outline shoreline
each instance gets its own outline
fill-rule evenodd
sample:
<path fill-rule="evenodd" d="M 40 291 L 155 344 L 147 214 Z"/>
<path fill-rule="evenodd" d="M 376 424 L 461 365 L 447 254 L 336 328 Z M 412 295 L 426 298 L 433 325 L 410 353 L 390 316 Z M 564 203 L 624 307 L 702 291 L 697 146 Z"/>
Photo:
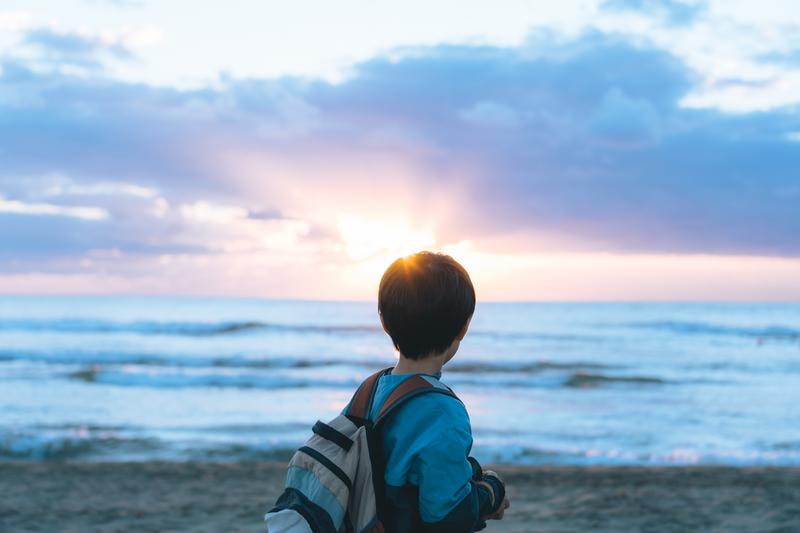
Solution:
<path fill-rule="evenodd" d="M 503 521 L 491 521 L 484 532 L 649 531 L 800 531 L 800 467 L 658 466 L 494 466 L 507 483 L 511 506 Z M 264 531 L 262 517 L 282 490 L 286 469 L 285 463 L 265 462 L 219 463 L 181 462 L 5 462 L 0 464 L 0 531 L 60 531 L 65 533 L 84 531 Z"/>

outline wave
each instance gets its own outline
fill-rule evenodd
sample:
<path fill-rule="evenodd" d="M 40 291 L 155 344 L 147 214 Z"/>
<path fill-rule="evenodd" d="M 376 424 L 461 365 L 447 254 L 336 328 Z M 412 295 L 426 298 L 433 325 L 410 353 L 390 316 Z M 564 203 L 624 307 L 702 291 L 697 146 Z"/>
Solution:
<path fill-rule="evenodd" d="M 88 383 L 110 385 L 155 388 L 219 388 L 258 389 L 323 388 L 342 388 L 355 389 L 359 383 L 358 379 L 345 377 L 317 378 L 304 378 L 272 373 L 268 374 L 195 374 L 179 372 L 161 372 L 157 373 L 130 371 L 133 369 L 120 370 L 101 367 L 89 367 L 69 373 L 67 377 Z"/>
<path fill-rule="evenodd" d="M 313 424 L 311 421 L 297 422 L 238 423 L 221 423 L 206 425 L 158 425 L 158 433 L 183 434 L 204 434 L 211 433 L 235 435 L 242 435 L 252 433 L 270 434 L 277 433 L 290 433 L 300 431 L 309 431 Z M 91 423 L 75 423 L 64 422 L 60 423 L 36 423 L 25 426 L 25 431 L 44 434 L 86 435 L 101 436 L 143 433 L 148 430 L 148 426 L 136 425 L 115 425 Z M 2 440 L 2 432 L 0 428 L 0 440 Z"/>
<path fill-rule="evenodd" d="M 371 359 L 292 357 L 266 357 L 234 355 L 230 356 L 209 356 L 165 354 L 121 354 L 109 351 L 36 351 L 0 351 L 0 362 L 21 361 L 28 361 L 64 365 L 81 365 L 92 366 L 115 365 L 129 365 L 163 367 L 193 368 L 214 367 L 218 368 L 283 369 L 321 368 L 334 366 L 351 367 L 362 369 L 371 369 L 389 365 L 392 361 L 383 356 L 376 356 Z M 530 362 L 469 362 L 453 361 L 444 368 L 447 374 L 520 373 L 534 374 L 551 371 L 578 370 L 605 370 L 619 368 L 618 366 L 585 361 L 563 361 L 538 360 Z"/>
<path fill-rule="evenodd" d="M 61 333 L 131 333 L 145 335 L 185 336 L 192 337 L 222 336 L 258 332 L 341 334 L 379 333 L 383 331 L 378 324 L 290 324 L 249 320 L 237 321 L 203 322 L 138 321 L 122 322 L 97 319 L 20 319 L 0 321 L 0 331 L 52 332 Z M 591 342 L 600 341 L 605 337 L 594 335 L 564 334 L 541 332 L 476 330 L 470 330 L 470 336 L 502 340 L 517 339 L 531 339 L 568 342 L 575 341 Z"/>
<path fill-rule="evenodd" d="M 469 337 L 483 337 L 500 340 L 521 339 L 532 339 L 544 341 L 571 342 L 599 342 L 607 339 L 607 337 L 599 335 L 581 334 L 564 334 L 540 332 L 520 331 L 506 331 L 474 330 L 470 329 L 469 333 Z"/>
<path fill-rule="evenodd" d="M 100 434 L 93 437 L 79 434 L 67 435 L 53 435 L 33 433 L 6 435 L 0 439 L 0 460 L 62 460 L 83 459 L 90 457 L 99 459 L 104 458 L 132 457 L 139 456 L 147 457 L 157 453 L 161 447 L 159 440 L 154 438 L 123 438 L 113 435 L 104 435 Z"/>
<path fill-rule="evenodd" d="M 554 388 L 591 389 L 606 387 L 625 386 L 632 387 L 670 384 L 674 382 L 655 377 L 643 376 L 612 375 L 580 371 L 569 373 L 566 377 L 562 375 L 546 375 L 542 376 L 519 374 L 484 375 L 479 378 L 473 377 L 460 378 L 448 377 L 447 382 L 454 386 L 470 385 L 479 387 L 500 388 L 539 388 L 550 389 Z"/>
<path fill-rule="evenodd" d="M 262 428 L 264 438 L 236 439 L 236 434 L 228 434 L 234 438 L 222 441 L 197 439 L 178 435 L 173 438 L 159 438 L 149 435 L 147 428 L 139 428 L 136 435 L 119 428 L 76 426 L 39 430 L 32 428 L 0 433 L 0 461 L 24 461 L 47 462 L 70 461 L 183 461 L 218 462 L 241 461 L 273 461 L 286 462 L 311 432 L 309 424 L 302 428 L 284 433 L 276 440 L 268 440 L 267 436 L 276 434 L 268 428 Z M 514 465 L 639 465 L 666 466 L 673 465 L 800 466 L 800 452 L 797 448 L 785 449 L 774 446 L 734 450 L 678 448 L 659 450 L 636 450 L 617 447 L 596 447 L 588 444 L 567 446 L 541 447 L 504 442 L 490 444 L 484 441 L 484 432 L 475 428 L 476 442 L 472 452 L 488 463 Z"/>
<path fill-rule="evenodd" d="M 155 369 L 135 366 L 93 365 L 66 373 L 67 378 L 93 384 L 133 387 L 160 388 L 200 388 L 279 389 L 314 388 L 354 389 L 360 381 L 360 374 L 341 370 L 313 375 L 304 375 L 300 373 L 246 371 L 242 372 L 215 372 L 211 369 L 185 369 L 166 367 Z M 554 374 L 550 373 L 542 374 L 510 371 L 501 373 L 449 373 L 445 382 L 455 387 L 464 386 L 498 388 L 594 388 L 623 385 L 631 386 L 644 385 L 658 385 L 672 383 L 657 377 L 613 375 L 583 371 L 570 372 L 565 376 L 561 373 Z"/>
<path fill-rule="evenodd" d="M 650 329 L 682 334 L 695 334 L 750 337 L 762 340 L 800 340 L 800 329 L 792 327 L 778 325 L 762 327 L 747 327 L 733 326 L 704 322 L 680 321 L 648 321 L 623 324 L 627 327 Z"/>
<path fill-rule="evenodd" d="M 722 465 L 737 466 L 800 466 L 800 452 L 792 450 L 786 451 L 779 451 L 756 449 L 725 450 L 678 448 L 649 452 L 618 448 L 575 447 L 574 449 L 553 449 L 513 446 L 482 446 L 478 444 L 472 449 L 488 463 L 512 465 L 551 465 L 590 466 L 594 465 L 615 466 L 680 466 L 699 465 L 718 466 Z"/>
<path fill-rule="evenodd" d="M 531 363 L 465 363 L 453 362 L 446 367 L 446 372 L 463 373 L 538 373 L 553 370 L 605 369 L 617 368 L 615 366 L 589 362 L 566 362 L 536 361 Z"/>
<path fill-rule="evenodd" d="M 48 352 L 0 351 L 0 362 L 26 361 L 62 365 L 131 365 L 161 367 L 168 366 L 191 368 L 213 367 L 226 368 L 243 368 L 266 369 L 323 367 L 336 365 L 375 366 L 373 362 L 363 361 L 349 361 L 345 359 L 320 359 L 288 357 L 279 357 L 209 356 L 162 354 L 123 354 L 107 351 L 66 351 Z"/>
<path fill-rule="evenodd" d="M 239 461 L 248 460 L 271 461 L 287 461 L 298 447 L 293 444 L 283 445 L 233 443 L 223 444 L 212 442 L 180 441 L 171 441 L 148 436 L 136 437 L 88 431 L 80 433 L 51 435 L 32 432 L 0 436 L 0 460 L 33 461 L 63 461 L 67 460 L 96 461 L 192 460 L 203 461 Z"/>
<path fill-rule="evenodd" d="M 570 375 L 563 385 L 572 388 L 596 388 L 604 386 L 621 385 L 660 385 L 670 383 L 660 378 L 645 376 L 620 376 L 590 373 L 581 372 L 577 372 Z"/>
<path fill-rule="evenodd" d="M 10 320 L 0 321 L 0 330 L 16 331 L 76 333 L 133 333 L 145 335 L 163 335 L 199 337 L 228 335 L 260 331 L 336 334 L 349 333 L 372 333 L 381 331 L 379 327 L 367 325 L 328 325 L 306 324 L 286 324 L 255 321 L 203 322 L 155 322 L 151 321 L 119 322 L 96 320 L 82 320 L 63 319 L 59 320 Z"/>

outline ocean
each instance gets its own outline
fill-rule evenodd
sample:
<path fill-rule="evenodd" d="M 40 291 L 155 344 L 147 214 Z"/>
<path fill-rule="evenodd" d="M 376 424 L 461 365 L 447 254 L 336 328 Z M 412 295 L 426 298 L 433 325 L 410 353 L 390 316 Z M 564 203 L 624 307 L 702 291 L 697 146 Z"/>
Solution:
<path fill-rule="evenodd" d="M 203 298 L 67 297 L 0 297 L 0 461 L 50 461 L 197 460 L 201 461 L 284 460 L 309 436 L 312 423 L 336 416 L 362 378 L 396 361 L 392 345 L 380 328 L 375 303 Z M 800 465 L 800 304 L 550 303 L 479 303 L 469 332 L 455 358 L 445 367 L 442 380 L 453 388 L 466 404 L 473 424 L 473 454 L 484 463 L 596 465 L 681 465 L 685 464 Z"/>

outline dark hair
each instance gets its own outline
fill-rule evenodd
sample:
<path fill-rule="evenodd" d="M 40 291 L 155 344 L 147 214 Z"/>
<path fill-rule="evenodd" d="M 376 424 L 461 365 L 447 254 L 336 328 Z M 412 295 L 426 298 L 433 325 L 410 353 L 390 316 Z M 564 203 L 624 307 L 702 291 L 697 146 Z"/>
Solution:
<path fill-rule="evenodd" d="M 433 353 L 441 353 L 450 346 L 474 312 L 476 298 L 474 288 L 467 272 L 461 265 L 448 255 L 424 251 L 395 260 L 383 274 L 379 287 L 378 307 L 386 330 L 398 350 L 406 357 L 413 359 L 421 359 Z"/>

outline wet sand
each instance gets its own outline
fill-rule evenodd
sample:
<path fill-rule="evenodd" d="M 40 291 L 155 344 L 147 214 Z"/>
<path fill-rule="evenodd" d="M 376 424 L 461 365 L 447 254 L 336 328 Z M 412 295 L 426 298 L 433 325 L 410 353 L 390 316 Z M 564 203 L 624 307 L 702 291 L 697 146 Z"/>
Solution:
<path fill-rule="evenodd" d="M 486 532 L 571 532 L 580 531 L 621 532 L 626 531 L 671 532 L 701 531 L 800 532 L 800 468 L 672 467 L 668 468 L 616 467 L 496 467 L 506 479 L 512 504 L 503 521 L 490 522 Z M 186 531 L 211 532 L 264 531 L 262 516 L 278 495 L 284 482 L 285 465 L 273 463 L 241 463 L 229 464 L 144 462 L 138 463 L 0 463 L 0 531 L 84 532 L 89 531 Z"/>

